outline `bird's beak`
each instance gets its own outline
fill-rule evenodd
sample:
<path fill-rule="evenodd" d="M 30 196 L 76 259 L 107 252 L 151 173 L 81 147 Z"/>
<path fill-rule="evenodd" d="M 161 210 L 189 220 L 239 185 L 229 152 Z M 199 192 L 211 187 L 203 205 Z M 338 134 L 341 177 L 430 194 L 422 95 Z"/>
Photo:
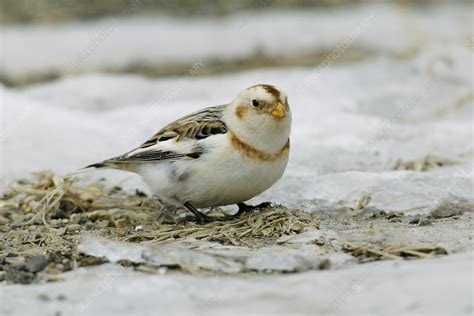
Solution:
<path fill-rule="evenodd" d="M 272 116 L 278 119 L 283 119 L 281 118 L 285 117 L 285 109 L 284 105 L 280 102 L 277 102 L 275 107 L 273 108 L 271 112 Z"/>

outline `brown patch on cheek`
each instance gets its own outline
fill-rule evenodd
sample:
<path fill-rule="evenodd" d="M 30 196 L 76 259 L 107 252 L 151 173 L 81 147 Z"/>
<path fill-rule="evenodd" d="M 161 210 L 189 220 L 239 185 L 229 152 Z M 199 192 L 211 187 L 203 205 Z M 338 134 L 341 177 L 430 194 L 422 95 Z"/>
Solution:
<path fill-rule="evenodd" d="M 229 135 L 232 145 L 236 150 L 240 152 L 247 157 L 252 159 L 264 161 L 275 161 L 279 159 L 283 154 L 289 150 L 290 144 L 290 140 L 288 139 L 284 146 L 277 152 L 273 154 L 262 151 L 257 149 L 246 143 L 240 139 L 232 132 L 230 132 Z"/>
<path fill-rule="evenodd" d="M 241 105 L 237 107 L 235 111 L 236 116 L 240 119 L 244 119 L 243 118 L 245 114 L 248 110 L 247 106 Z"/>

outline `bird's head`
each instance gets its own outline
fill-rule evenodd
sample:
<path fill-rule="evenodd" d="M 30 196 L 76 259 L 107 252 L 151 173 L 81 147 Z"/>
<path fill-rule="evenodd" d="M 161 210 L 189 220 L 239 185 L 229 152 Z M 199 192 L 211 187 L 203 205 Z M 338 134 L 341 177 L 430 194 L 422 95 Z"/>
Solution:
<path fill-rule="evenodd" d="M 264 117 L 270 115 L 273 120 L 281 120 L 285 118 L 289 108 L 287 100 L 287 96 L 283 91 L 272 85 L 264 84 L 258 84 L 250 87 L 240 92 L 237 97 L 233 102 L 235 105 L 235 113 L 239 118 L 244 119 L 246 115 L 263 115 Z"/>
<path fill-rule="evenodd" d="M 250 87 L 240 92 L 237 97 L 233 100 L 229 109 L 230 112 L 228 116 L 235 131 L 248 140 L 251 138 L 256 142 L 274 143 L 278 146 L 287 141 L 290 132 L 291 124 L 291 112 L 288 103 L 287 95 L 281 90 L 273 85 L 265 84 L 259 84 Z"/>

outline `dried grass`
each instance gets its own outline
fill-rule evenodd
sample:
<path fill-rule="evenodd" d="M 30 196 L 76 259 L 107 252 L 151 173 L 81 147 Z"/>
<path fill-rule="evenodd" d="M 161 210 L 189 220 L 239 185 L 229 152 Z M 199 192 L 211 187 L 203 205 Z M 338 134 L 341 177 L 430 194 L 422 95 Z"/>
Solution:
<path fill-rule="evenodd" d="M 23 225 L 29 225 L 35 222 L 38 218 L 42 218 L 43 224 L 48 227 L 47 215 L 57 211 L 65 205 L 77 208 L 84 213 L 88 213 L 96 210 L 121 209 L 125 209 L 140 212 L 153 212 L 161 209 L 163 207 L 152 199 L 145 196 L 135 195 L 123 195 L 121 196 L 113 195 L 114 188 L 105 191 L 100 185 L 78 186 L 74 185 L 75 176 L 60 177 L 56 176 L 50 172 L 40 172 L 35 174 L 35 181 L 20 180 L 10 185 L 9 189 L 0 200 L 0 207 L 18 208 L 24 213 L 33 213 L 34 215 Z M 22 195 L 27 196 L 23 198 L 18 198 Z"/>
<path fill-rule="evenodd" d="M 111 220 L 116 228 L 127 228 L 110 232 L 120 239 L 127 241 L 142 241 L 147 240 L 160 241 L 183 238 L 210 239 L 231 245 L 254 245 L 274 241 L 284 235 L 289 235 L 301 233 L 306 229 L 313 229 L 318 227 L 318 222 L 313 214 L 295 209 L 289 209 L 279 206 L 246 213 L 231 219 L 214 221 L 206 224 L 199 224 L 193 221 L 194 217 L 180 218 L 176 216 L 171 220 L 160 220 L 159 216 L 147 216 L 148 222 L 143 222 L 149 227 L 142 231 L 135 231 L 122 225 L 123 221 L 112 218 L 112 214 L 116 214 L 116 209 L 124 209 L 142 219 L 139 214 L 154 212 L 164 209 L 159 204 L 148 197 L 136 196 L 124 196 L 120 198 L 111 196 L 99 186 L 95 185 L 86 187 L 74 186 L 74 176 L 60 178 L 48 172 L 36 173 L 36 181 L 28 182 L 23 181 L 12 184 L 7 199 L 3 199 L 3 204 L 19 208 L 24 213 L 30 213 L 35 214 L 23 225 L 28 225 L 37 222 L 40 217 L 44 225 L 49 228 L 48 215 L 57 211 L 67 203 L 70 207 L 79 208 L 82 213 L 92 221 Z M 211 210 L 210 216 L 223 218 L 226 214 L 220 209 Z M 28 196 L 17 203 L 15 197 L 25 193 Z"/>
<path fill-rule="evenodd" d="M 457 164 L 457 162 L 452 160 L 439 157 L 431 155 L 428 155 L 420 159 L 409 161 L 404 162 L 400 160 L 396 161 L 395 166 L 394 164 L 393 170 L 400 170 L 421 171 L 428 171 L 435 168 L 441 168 L 439 167 L 449 166 Z"/>
<path fill-rule="evenodd" d="M 423 259 L 432 257 L 433 255 L 442 254 L 450 254 L 450 250 L 438 245 L 384 245 L 380 246 L 372 245 L 356 245 L 346 241 L 343 244 L 343 250 L 344 250 L 350 253 L 354 256 L 362 260 L 371 259 L 388 260 L 409 258 L 416 259 Z"/>
<path fill-rule="evenodd" d="M 225 244 L 238 246 L 243 245 L 252 246 L 267 241 L 274 241 L 284 235 L 289 235 L 298 234 L 307 229 L 314 229 L 318 228 L 318 222 L 313 214 L 295 209 L 288 209 L 284 207 L 278 206 L 277 207 L 264 209 L 254 212 L 245 213 L 234 219 L 223 221 L 215 221 L 205 224 L 200 224 L 190 221 L 178 224 L 158 225 L 154 231 L 142 232 L 138 232 L 123 236 L 122 240 L 135 242 L 144 240 L 161 241 L 173 239 L 189 238 L 215 240 Z"/>

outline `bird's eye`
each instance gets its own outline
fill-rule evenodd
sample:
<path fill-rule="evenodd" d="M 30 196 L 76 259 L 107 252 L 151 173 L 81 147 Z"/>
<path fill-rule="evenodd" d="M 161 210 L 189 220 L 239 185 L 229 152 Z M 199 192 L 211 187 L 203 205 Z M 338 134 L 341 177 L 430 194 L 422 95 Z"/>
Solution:
<path fill-rule="evenodd" d="M 260 104 L 261 103 L 257 100 L 255 99 L 252 100 L 252 104 L 254 107 L 258 107 Z"/>

